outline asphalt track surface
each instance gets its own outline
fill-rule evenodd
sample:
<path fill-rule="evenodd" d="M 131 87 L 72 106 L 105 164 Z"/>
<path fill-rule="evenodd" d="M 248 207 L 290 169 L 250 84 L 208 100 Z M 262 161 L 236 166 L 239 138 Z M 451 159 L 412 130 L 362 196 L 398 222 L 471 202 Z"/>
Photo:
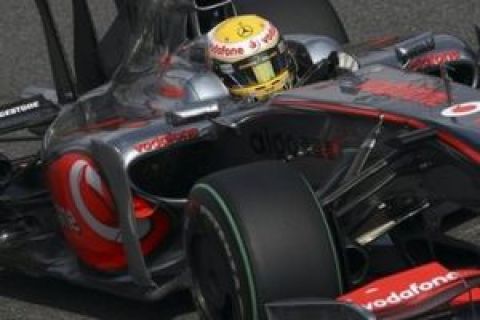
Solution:
<path fill-rule="evenodd" d="M 75 320 L 110 319 L 114 320 L 133 319 L 151 319 L 162 320 L 171 319 L 192 320 L 197 318 L 191 312 L 190 300 L 187 293 L 177 294 L 160 303 L 152 304 L 136 303 L 91 290 L 76 287 L 57 281 L 45 279 L 33 279 L 20 275 L 0 271 L 0 320 L 35 320 L 46 319 L 57 320 L 64 319 Z M 387 34 L 406 34 L 423 30 L 430 30 L 438 32 L 449 32 L 465 39 L 472 43 L 476 43 L 473 30 L 473 23 L 480 23 L 480 2 L 476 0 L 332 0 L 346 26 L 347 31 L 352 41 L 359 41 L 369 37 Z M 13 100 L 26 85 L 49 85 L 50 81 L 45 49 L 38 18 L 34 9 L 32 0 L 0 0 L 0 103 Z M 67 31 L 71 30 L 68 1 L 63 0 L 51 0 L 56 16 L 60 16 L 60 26 L 67 43 L 72 43 Z M 112 20 L 112 5 L 106 0 L 90 1 L 103 28 Z M 35 146 L 19 148 L 0 145 L 2 149 L 8 148 L 9 152 L 20 153 Z"/>

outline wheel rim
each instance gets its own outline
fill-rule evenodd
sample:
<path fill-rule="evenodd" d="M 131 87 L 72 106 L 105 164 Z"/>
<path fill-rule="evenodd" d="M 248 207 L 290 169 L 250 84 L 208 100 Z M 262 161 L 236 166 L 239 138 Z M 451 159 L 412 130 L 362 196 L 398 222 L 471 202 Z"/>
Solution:
<path fill-rule="evenodd" d="M 242 300 L 239 294 L 239 282 L 235 264 L 228 252 L 231 252 L 228 243 L 224 241 L 225 237 L 217 222 L 200 213 L 195 220 L 195 233 L 191 236 L 188 248 L 189 252 L 189 257 L 193 280 L 193 286 L 192 291 L 195 302 L 202 313 L 209 319 L 215 320 L 226 319 L 239 320 L 243 319 L 243 305 Z"/>

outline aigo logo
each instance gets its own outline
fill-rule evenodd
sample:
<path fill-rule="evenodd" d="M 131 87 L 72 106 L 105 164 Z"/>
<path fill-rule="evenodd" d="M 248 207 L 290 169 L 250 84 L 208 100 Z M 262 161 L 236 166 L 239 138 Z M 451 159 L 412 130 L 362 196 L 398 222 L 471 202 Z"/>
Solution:
<path fill-rule="evenodd" d="M 442 276 L 438 276 L 424 282 L 418 283 L 415 282 L 410 284 L 402 291 L 391 291 L 386 297 L 374 299 L 373 301 L 362 303 L 362 307 L 371 311 L 377 311 L 409 301 L 435 290 L 436 289 L 445 285 L 458 281 L 461 278 L 458 272 L 450 272 Z M 375 288 L 369 288 L 363 293 L 366 295 L 379 292 L 379 289 Z"/>

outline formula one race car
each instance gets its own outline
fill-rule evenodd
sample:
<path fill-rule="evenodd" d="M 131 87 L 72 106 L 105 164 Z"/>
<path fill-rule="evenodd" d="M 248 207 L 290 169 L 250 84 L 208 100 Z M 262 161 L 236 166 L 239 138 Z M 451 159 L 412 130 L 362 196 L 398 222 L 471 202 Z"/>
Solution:
<path fill-rule="evenodd" d="M 294 8 L 289 0 L 261 1 L 118 1 L 119 16 L 103 41 L 97 44 L 86 2 L 74 0 L 76 44 L 75 56 L 76 80 L 72 78 L 46 0 L 36 0 L 45 27 L 56 88 L 56 103 L 38 95 L 1 108 L 0 125 L 2 134 L 25 129 L 43 137 L 41 153 L 21 159 L 1 158 L 0 265 L 32 275 L 52 277 L 140 300 L 156 301 L 174 290 L 190 287 L 200 312 L 206 319 L 424 319 L 474 318 L 480 278 L 479 198 L 480 128 L 480 100 L 477 55 L 466 43 L 452 36 L 427 33 L 408 37 L 387 37 L 356 45 L 348 44 L 343 28 L 328 1 L 295 1 L 296 9 L 319 19 L 287 19 L 284 13 Z M 286 34 L 284 38 L 302 76 L 296 87 L 268 99 L 234 99 L 206 61 L 204 33 L 228 16 L 250 11 L 271 18 Z"/>

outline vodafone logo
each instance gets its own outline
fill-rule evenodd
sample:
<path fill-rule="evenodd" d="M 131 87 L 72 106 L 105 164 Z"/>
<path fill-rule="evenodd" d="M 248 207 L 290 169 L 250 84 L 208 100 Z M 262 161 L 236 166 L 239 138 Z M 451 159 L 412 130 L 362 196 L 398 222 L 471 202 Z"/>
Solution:
<path fill-rule="evenodd" d="M 338 301 L 352 303 L 374 313 L 382 319 L 386 318 L 411 319 L 414 313 L 441 305 L 448 304 L 455 306 L 469 304 L 473 301 L 480 301 L 480 292 L 475 295 L 476 289 L 470 291 L 470 286 L 465 286 L 465 281 L 477 281 L 480 277 L 480 269 L 449 270 L 438 262 L 432 262 L 427 264 L 393 274 L 376 280 L 364 287 L 356 289 L 337 298 Z"/>
<path fill-rule="evenodd" d="M 233 63 L 251 56 L 259 52 L 263 52 L 276 46 L 280 39 L 280 34 L 277 28 L 265 20 L 261 26 L 261 32 L 256 32 L 251 26 L 241 24 L 236 31 L 241 41 L 230 42 L 216 36 L 218 28 L 223 26 L 221 24 L 208 33 L 208 48 L 210 57 L 225 62 Z"/>
<path fill-rule="evenodd" d="M 480 102 L 468 102 L 466 103 L 458 104 L 450 107 L 442 111 L 442 115 L 445 117 L 463 117 L 475 114 L 480 112 Z"/>
<path fill-rule="evenodd" d="M 421 295 L 427 294 L 435 289 L 456 281 L 460 279 L 460 275 L 456 272 L 450 272 L 444 275 L 432 278 L 431 280 L 419 283 L 412 283 L 402 291 L 393 291 L 383 298 L 379 298 L 367 303 L 363 303 L 362 306 L 368 310 L 373 311 L 377 311 L 412 300 Z M 367 295 L 378 292 L 380 290 L 376 288 L 370 288 L 364 292 Z"/>
<path fill-rule="evenodd" d="M 182 142 L 194 139 L 198 137 L 199 133 L 198 129 L 194 128 L 183 130 L 178 132 L 174 132 L 167 134 L 158 136 L 147 140 L 137 144 L 134 148 L 137 152 L 142 153 L 149 152 L 165 148 L 173 144 Z"/>
<path fill-rule="evenodd" d="M 228 47 L 225 45 L 214 44 L 210 49 L 210 51 L 212 55 L 229 57 L 233 56 L 234 57 L 243 56 L 245 52 L 244 48 L 240 47 Z"/>

